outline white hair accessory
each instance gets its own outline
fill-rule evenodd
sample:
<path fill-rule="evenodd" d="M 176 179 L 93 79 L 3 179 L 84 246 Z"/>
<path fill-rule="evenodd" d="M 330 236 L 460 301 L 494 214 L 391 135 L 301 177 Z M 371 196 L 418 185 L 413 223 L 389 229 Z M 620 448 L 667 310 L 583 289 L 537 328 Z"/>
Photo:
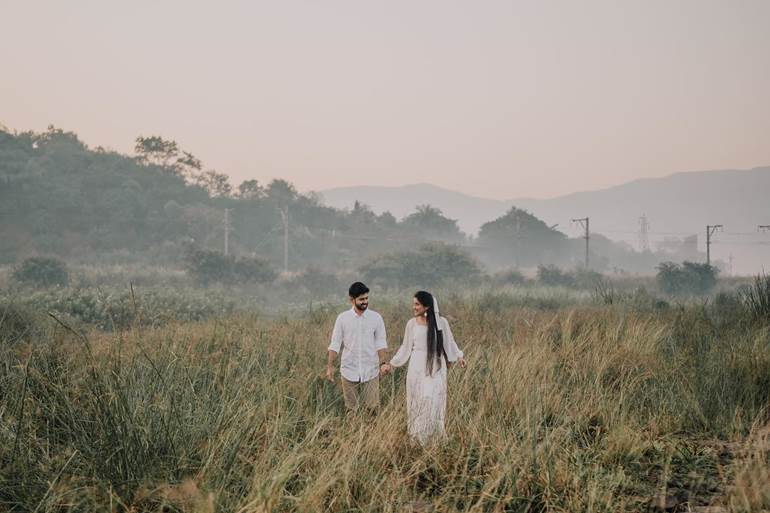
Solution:
<path fill-rule="evenodd" d="M 439 331 L 443 331 L 441 327 L 440 320 L 440 315 L 438 302 L 434 294 L 433 299 L 433 306 L 434 312 L 436 319 L 437 330 Z"/>

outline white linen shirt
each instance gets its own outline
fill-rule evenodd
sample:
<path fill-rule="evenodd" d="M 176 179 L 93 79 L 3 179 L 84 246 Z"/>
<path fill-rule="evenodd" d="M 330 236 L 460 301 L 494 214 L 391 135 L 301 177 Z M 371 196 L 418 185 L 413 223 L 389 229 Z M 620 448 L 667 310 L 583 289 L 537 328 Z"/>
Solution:
<path fill-rule="evenodd" d="M 382 316 L 374 311 L 367 309 L 359 316 L 353 307 L 351 309 L 342 313 L 337 317 L 332 334 L 329 349 L 341 354 L 340 372 L 343 377 L 349 381 L 356 382 L 367 382 L 379 375 L 379 361 L 377 351 L 387 348 L 385 325 Z"/>

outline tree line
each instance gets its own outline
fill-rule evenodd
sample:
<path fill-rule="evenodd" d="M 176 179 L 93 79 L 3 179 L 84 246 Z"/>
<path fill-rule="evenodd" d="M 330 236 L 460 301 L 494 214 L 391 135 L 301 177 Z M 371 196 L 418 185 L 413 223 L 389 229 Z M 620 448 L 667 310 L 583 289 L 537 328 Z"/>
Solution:
<path fill-rule="evenodd" d="M 391 265 L 394 255 L 403 255 L 418 265 L 426 243 L 446 243 L 492 269 L 536 266 L 543 264 L 575 267 L 583 258 L 583 240 L 569 238 L 529 212 L 515 208 L 482 226 L 478 236 L 467 235 L 438 209 L 429 205 L 417 205 L 412 213 L 400 220 L 387 211 L 378 215 L 363 203 L 344 210 L 326 206 L 315 193 L 302 194 L 287 180 L 275 179 L 265 184 L 251 178 L 233 187 L 227 175 L 206 167 L 193 153 L 160 136 L 137 136 L 134 155 L 126 155 L 100 147 L 89 148 L 75 133 L 50 126 L 44 133 L 0 131 L 0 263 L 11 264 L 32 256 L 54 256 L 68 260 L 93 263 L 134 261 L 168 265 L 179 263 L 193 246 L 204 251 L 223 251 L 227 235 L 228 252 L 236 256 L 261 258 L 280 271 L 284 261 L 284 237 L 288 237 L 288 269 L 297 271 L 312 266 L 324 269 L 347 270 Z M 662 255 L 635 252 L 629 246 L 594 235 L 592 260 L 597 271 L 620 266 L 632 271 L 652 271 Z"/>

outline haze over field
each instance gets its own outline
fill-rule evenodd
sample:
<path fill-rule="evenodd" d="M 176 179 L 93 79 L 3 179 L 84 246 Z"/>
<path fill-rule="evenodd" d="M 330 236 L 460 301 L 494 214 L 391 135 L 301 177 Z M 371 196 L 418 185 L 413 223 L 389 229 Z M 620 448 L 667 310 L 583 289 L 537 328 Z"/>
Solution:
<path fill-rule="evenodd" d="M 0 20 L 0 511 L 146 513 L 452 511 L 639 513 L 770 511 L 770 13 L 770 0 L 389 0 L 55 1 L 2 2 Z"/>
<path fill-rule="evenodd" d="M 0 30 L 7 42 L 0 50 L 4 74 L 0 84 L 0 122 L 12 129 L 42 131 L 49 123 L 76 132 L 88 143 L 130 153 L 136 135 L 158 134 L 175 140 L 234 181 L 286 179 L 303 191 L 362 185 L 396 186 L 425 182 L 487 198 L 548 198 L 686 170 L 709 169 L 745 169 L 770 164 L 770 39 L 767 28 L 770 6 L 766 1 L 511 2 L 495 0 L 477 3 L 432 0 L 420 2 L 229 2 L 207 3 L 138 1 L 120 5 L 87 1 L 65 2 L 7 2 L 0 17 Z"/>

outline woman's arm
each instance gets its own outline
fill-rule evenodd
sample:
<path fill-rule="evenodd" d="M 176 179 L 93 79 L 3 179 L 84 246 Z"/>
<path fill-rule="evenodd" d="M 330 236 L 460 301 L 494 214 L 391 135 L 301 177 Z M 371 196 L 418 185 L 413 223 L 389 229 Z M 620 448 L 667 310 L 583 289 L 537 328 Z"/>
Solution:
<path fill-rule="evenodd" d="M 443 326 L 443 338 L 444 348 L 446 352 L 448 361 L 453 362 L 457 361 L 461 368 L 465 368 L 466 364 L 463 351 L 458 347 L 448 322 L 444 317 L 441 317 L 441 322 Z"/>
<path fill-rule="evenodd" d="M 412 351 L 413 342 L 411 334 L 412 320 L 407 322 L 405 329 L 404 337 L 401 345 L 391 360 L 389 365 L 395 367 L 399 367 L 404 365 L 408 361 Z"/>

